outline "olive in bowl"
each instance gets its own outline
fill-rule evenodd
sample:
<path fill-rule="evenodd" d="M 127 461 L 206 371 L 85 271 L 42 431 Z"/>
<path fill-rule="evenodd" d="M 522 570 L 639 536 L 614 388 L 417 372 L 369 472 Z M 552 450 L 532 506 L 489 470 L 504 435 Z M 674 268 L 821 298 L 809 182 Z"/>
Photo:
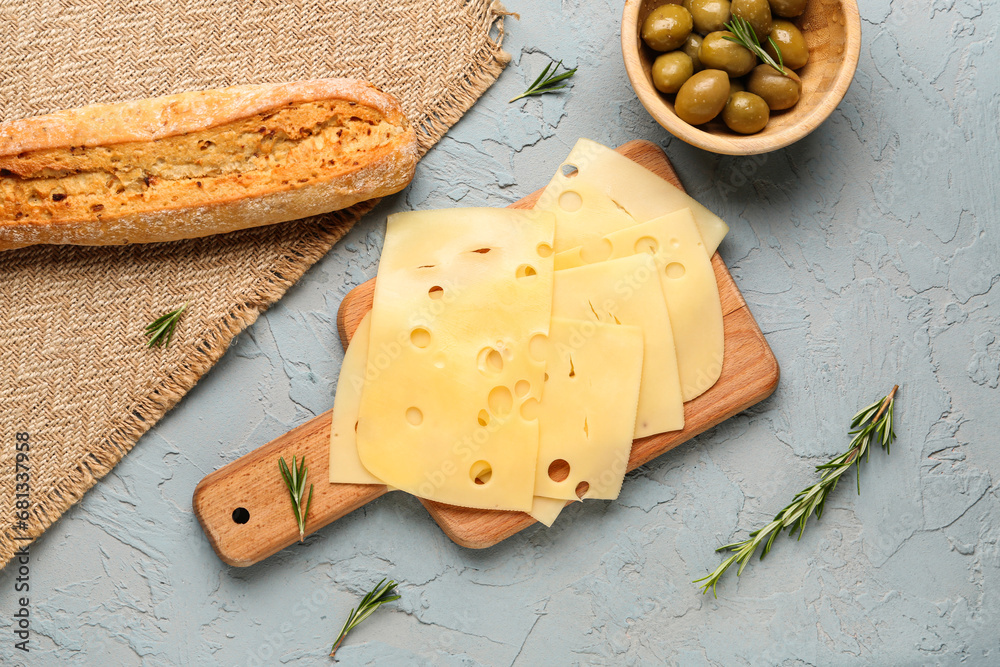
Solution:
<path fill-rule="evenodd" d="M 792 18 L 800 16 L 805 10 L 808 0 L 769 0 L 770 7 L 773 15 L 786 18 Z"/>
<path fill-rule="evenodd" d="M 684 0 L 683 6 L 691 13 L 695 31 L 703 35 L 724 29 L 724 25 L 731 19 L 731 9 L 730 0 Z"/>
<path fill-rule="evenodd" d="M 690 77 L 681 87 L 677 94 L 674 105 L 676 114 L 683 120 L 692 125 L 700 125 L 713 119 L 723 110 L 729 97 L 730 87 L 728 75 L 724 71 L 715 69 L 705 69 Z"/>
<path fill-rule="evenodd" d="M 763 45 L 765 52 L 774 59 L 778 61 L 778 52 L 770 40 L 774 41 L 781 53 L 781 59 L 784 65 L 794 70 L 800 69 L 808 63 L 809 51 L 802 33 L 792 22 L 780 19 L 774 21 L 770 35 L 770 39 Z"/>
<path fill-rule="evenodd" d="M 731 40 L 733 33 L 726 31 L 716 31 L 705 36 L 699 51 L 699 60 L 704 68 L 719 69 L 725 71 L 729 76 L 738 77 L 748 74 L 757 64 L 757 58 L 750 50 Z"/>
<path fill-rule="evenodd" d="M 766 126 L 770 116 L 770 112 L 767 103 L 760 97 L 752 93 L 741 91 L 737 91 L 730 96 L 722 112 L 723 121 L 732 130 L 741 134 L 753 134 L 758 132 Z"/>
<path fill-rule="evenodd" d="M 659 7 L 651 12 L 643 23 L 641 31 L 642 38 L 649 47 L 660 52 L 672 51 L 681 47 L 693 28 L 693 21 L 690 12 L 679 5 L 667 4 Z"/>
<path fill-rule="evenodd" d="M 731 11 L 733 17 L 739 17 L 747 21 L 753 29 L 758 40 L 764 43 L 772 28 L 772 15 L 768 0 L 732 0 Z"/>
<path fill-rule="evenodd" d="M 673 51 L 659 56 L 654 62 L 651 70 L 654 86 L 661 92 L 669 94 L 678 92 L 682 86 L 694 73 L 694 67 L 692 58 L 682 51 Z"/>
<path fill-rule="evenodd" d="M 691 58 L 695 73 L 704 68 L 700 62 L 699 53 L 704 38 L 699 34 L 692 32 L 685 41 L 681 49 L 685 53 Z"/>
<path fill-rule="evenodd" d="M 747 80 L 746 87 L 748 91 L 764 99 L 771 111 L 785 110 L 791 108 L 798 102 L 801 92 L 801 79 L 793 72 L 787 69 L 784 75 L 768 65 L 763 64 L 754 68 Z"/>

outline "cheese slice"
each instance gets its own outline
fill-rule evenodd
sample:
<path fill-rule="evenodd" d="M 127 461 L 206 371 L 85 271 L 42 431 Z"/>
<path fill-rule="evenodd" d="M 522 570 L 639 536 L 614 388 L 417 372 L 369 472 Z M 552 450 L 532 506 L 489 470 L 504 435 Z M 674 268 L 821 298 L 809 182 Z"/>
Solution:
<path fill-rule="evenodd" d="M 532 508 L 528 513 L 532 518 L 548 527 L 552 525 L 566 505 L 567 500 L 536 496 L 533 500 Z"/>
<path fill-rule="evenodd" d="M 649 254 L 640 254 L 555 272 L 552 311 L 552 317 L 637 326 L 643 330 L 643 359 L 634 436 L 641 437 L 684 428 L 684 414 L 675 347 L 668 313 L 655 262 Z"/>
<path fill-rule="evenodd" d="M 541 195 L 535 209 L 553 212 L 557 219 L 555 250 L 560 252 L 582 245 L 632 224 L 641 223 L 684 208 L 691 209 L 709 257 L 713 255 L 728 231 L 728 226 L 718 216 L 659 176 L 613 150 L 590 140 L 581 138 Z"/>
<path fill-rule="evenodd" d="M 589 320 L 570 320 L 553 317 L 546 346 L 546 381 L 539 414 L 540 440 L 534 492 L 541 496 L 571 500 L 582 498 L 613 499 L 618 496 L 627 467 L 635 428 L 643 358 L 643 331 L 637 326 L 599 323 Z"/>
<path fill-rule="evenodd" d="M 609 234 L 603 238 L 612 259 L 643 253 L 652 253 L 667 304 L 677 356 L 683 400 L 690 401 L 714 385 L 721 375 L 724 351 L 724 332 L 723 317 L 717 281 L 711 261 L 704 251 L 704 245 L 689 208 Z M 556 255 L 555 264 L 557 270 L 587 265 L 585 248 L 579 247 Z"/>
<path fill-rule="evenodd" d="M 332 422 L 330 452 L 330 481 L 334 483 L 379 484 L 384 483 L 371 474 L 362 464 L 357 450 L 356 431 L 359 425 L 360 404 L 365 381 L 370 335 L 371 313 L 369 312 L 361 321 L 345 353 L 337 385 Z"/>
<path fill-rule="evenodd" d="M 368 358 L 369 376 L 362 394 L 357 438 L 358 454 L 364 467 L 387 484 L 426 499 L 468 507 L 530 511 L 533 502 L 534 472 L 539 440 L 537 418 L 522 414 L 522 405 L 541 400 L 545 360 L 530 355 L 530 340 L 548 335 L 552 300 L 554 220 L 551 214 L 507 209 L 455 209 L 404 213 L 390 216 L 376 283 Z"/>
<path fill-rule="evenodd" d="M 362 484 L 384 484 L 364 468 L 357 453 L 356 432 L 359 416 L 361 394 L 364 384 L 369 343 L 371 312 L 364 316 L 355 333 L 346 352 L 340 374 L 334 406 L 330 454 L 330 481 L 337 483 Z M 535 496 L 529 514 L 544 525 L 551 526 L 566 504 L 566 499 Z"/>

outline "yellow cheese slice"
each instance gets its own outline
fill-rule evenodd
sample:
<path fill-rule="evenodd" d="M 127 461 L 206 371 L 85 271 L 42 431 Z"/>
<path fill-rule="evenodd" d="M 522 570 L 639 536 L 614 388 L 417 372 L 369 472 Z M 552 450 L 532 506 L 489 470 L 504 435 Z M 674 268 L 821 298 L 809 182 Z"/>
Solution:
<path fill-rule="evenodd" d="M 357 484 L 380 484 L 384 483 L 368 472 L 361 463 L 357 451 L 355 429 L 358 423 L 361 393 L 363 389 L 370 334 L 370 312 L 361 321 L 346 351 L 338 382 L 334 408 L 330 458 L 330 482 Z M 529 514 L 544 525 L 551 526 L 566 504 L 566 500 L 535 496 Z"/>
<path fill-rule="evenodd" d="M 534 492 L 540 496 L 570 500 L 581 498 L 613 499 L 618 497 L 627 467 L 635 428 L 643 358 L 643 330 L 637 326 L 599 323 L 589 320 L 570 320 L 553 317 L 546 346 L 546 381 L 539 414 L 540 440 Z"/>
<path fill-rule="evenodd" d="M 552 311 L 553 317 L 638 326 L 643 330 L 643 361 L 634 436 L 641 437 L 684 428 L 684 412 L 674 343 L 667 309 L 655 262 L 649 254 L 640 254 L 555 272 Z"/>
<path fill-rule="evenodd" d="M 534 497 L 531 509 L 528 513 L 532 518 L 548 527 L 550 527 L 566 505 L 566 500 L 538 496 Z"/>
<path fill-rule="evenodd" d="M 382 484 L 383 482 L 371 474 L 362 464 L 357 452 L 356 431 L 358 425 L 362 391 L 364 387 L 370 336 L 371 313 L 367 313 L 361 321 L 345 353 L 337 385 L 332 421 L 330 455 L 330 481 L 336 483 L 371 484 Z"/>
<path fill-rule="evenodd" d="M 657 175 L 611 149 L 590 140 L 580 138 L 541 196 L 535 208 L 553 212 L 557 217 L 555 251 L 560 252 L 579 246 L 635 223 L 644 222 L 683 208 L 691 209 L 710 258 L 728 231 L 728 226 L 721 219 L 695 200 Z"/>
<path fill-rule="evenodd" d="M 357 438 L 358 454 L 364 467 L 387 484 L 423 498 L 468 507 L 529 511 L 532 505 L 539 423 L 533 415 L 522 415 L 522 405 L 541 400 L 545 361 L 529 354 L 531 340 L 548 335 L 552 299 L 554 219 L 550 214 L 506 209 L 455 209 L 404 213 L 390 216 L 376 283 L 368 358 L 369 372 L 362 395 Z"/>
<path fill-rule="evenodd" d="M 711 261 L 704 251 L 704 245 L 690 210 L 685 209 L 612 233 L 603 238 L 612 259 L 648 252 L 653 255 L 668 308 L 675 347 L 677 352 L 680 382 L 684 401 L 692 400 L 714 385 L 721 374 L 724 350 L 723 316 L 717 282 Z M 585 248 L 579 247 L 556 255 L 555 266 L 557 270 L 587 265 Z"/>

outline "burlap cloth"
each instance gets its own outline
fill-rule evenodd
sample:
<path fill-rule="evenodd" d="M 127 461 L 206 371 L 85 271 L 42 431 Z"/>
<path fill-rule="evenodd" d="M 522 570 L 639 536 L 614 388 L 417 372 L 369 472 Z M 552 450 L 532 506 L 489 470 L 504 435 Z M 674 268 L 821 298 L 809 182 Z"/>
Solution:
<path fill-rule="evenodd" d="M 116 248 L 35 247 L 0 255 L 0 567 L 30 538 L 37 537 L 131 449 L 140 436 L 160 419 L 226 351 L 229 341 L 271 305 L 374 204 L 366 203 L 336 214 L 201 240 Z M 430 148 L 496 79 L 509 58 L 502 50 L 502 7 L 490 0 L 173 0 L 165 3 L 142 0 L 0 0 L 0 119 L 6 120 L 78 106 L 240 84 L 338 76 L 365 78 L 398 97 L 417 132 L 422 152 Z M 149 350 L 144 345 L 143 327 L 164 312 L 190 300 L 191 305 L 169 350 Z M 30 510 L 26 529 L 17 525 L 15 485 L 17 433 L 29 433 Z"/>

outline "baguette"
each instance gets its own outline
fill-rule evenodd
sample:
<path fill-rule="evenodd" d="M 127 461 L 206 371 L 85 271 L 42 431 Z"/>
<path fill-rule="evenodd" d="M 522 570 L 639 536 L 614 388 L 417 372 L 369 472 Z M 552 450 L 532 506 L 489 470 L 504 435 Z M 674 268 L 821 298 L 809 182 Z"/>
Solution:
<path fill-rule="evenodd" d="M 108 105 L 95 105 L 28 119 L 0 123 L 0 251 L 40 244 L 106 245 L 168 241 L 198 237 L 291 220 L 345 208 L 359 202 L 401 191 L 412 178 L 417 158 L 416 136 L 396 100 L 368 83 L 349 79 L 325 79 L 290 83 L 239 86 Z"/>

